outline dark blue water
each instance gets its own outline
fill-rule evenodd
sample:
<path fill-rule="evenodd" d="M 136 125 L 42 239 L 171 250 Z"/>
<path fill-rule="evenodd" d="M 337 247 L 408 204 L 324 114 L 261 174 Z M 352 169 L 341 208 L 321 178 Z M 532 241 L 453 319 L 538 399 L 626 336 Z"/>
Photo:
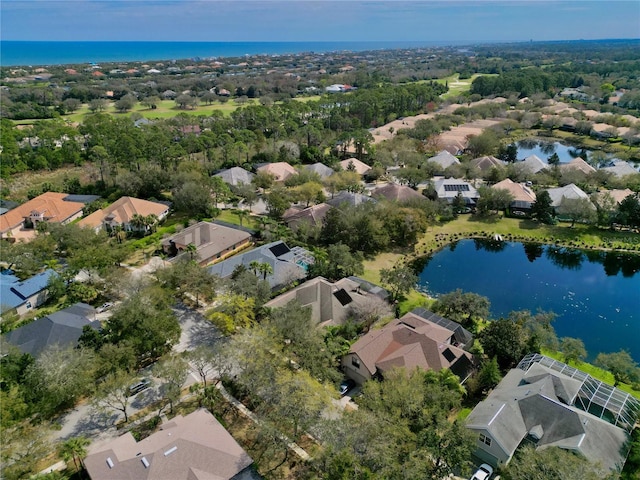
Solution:
<path fill-rule="evenodd" d="M 406 48 L 430 47 L 443 44 L 436 42 L 85 42 L 46 42 L 2 41 L 0 45 L 0 62 L 2 66 L 23 65 L 51 65 L 104 62 L 169 60 L 222 57 L 238 57 L 246 55 L 266 54 L 270 55 L 309 52 L 320 53 L 342 51 L 359 51 Z"/>
<path fill-rule="evenodd" d="M 517 157 L 520 161 L 532 155 L 536 155 L 542 160 L 546 162 L 549 156 L 556 152 L 559 157 L 561 163 L 568 163 L 578 156 L 578 152 L 572 147 L 567 146 L 557 142 L 553 143 L 533 143 L 529 141 L 518 142 L 518 153 Z M 584 160 L 587 160 L 583 157 Z"/>
<path fill-rule="evenodd" d="M 550 246 L 529 246 L 528 253 L 522 243 L 502 242 L 503 250 L 497 251 L 499 244 L 470 240 L 463 240 L 437 253 L 431 258 L 419 276 L 419 287 L 434 296 L 452 291 L 458 288 L 485 296 L 491 301 L 491 312 L 494 318 L 505 317 L 514 310 L 552 311 L 558 315 L 553 325 L 559 337 L 569 336 L 582 339 L 591 360 L 600 352 L 628 350 L 636 361 L 640 362 L 640 256 L 623 256 L 613 253 L 568 251 Z"/>

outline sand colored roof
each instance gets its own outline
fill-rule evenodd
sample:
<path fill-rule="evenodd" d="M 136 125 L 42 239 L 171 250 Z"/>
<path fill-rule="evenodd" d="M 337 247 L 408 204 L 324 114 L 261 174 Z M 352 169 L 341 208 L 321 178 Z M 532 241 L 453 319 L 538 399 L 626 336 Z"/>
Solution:
<path fill-rule="evenodd" d="M 43 215 L 45 220 L 51 222 L 63 222 L 81 211 L 84 207 L 84 203 L 65 201 L 64 199 L 69 195 L 65 193 L 50 192 L 46 192 L 0 216 L 0 233 L 14 228 L 21 224 L 25 218 L 30 216 L 33 211 Z"/>
<path fill-rule="evenodd" d="M 438 165 L 443 169 L 445 169 L 452 165 L 459 164 L 460 162 L 456 157 L 446 150 L 442 150 L 436 155 L 427 159 L 428 162 L 432 162 Z"/>
<path fill-rule="evenodd" d="M 88 472 L 92 480 L 132 479 L 211 480 L 229 480 L 250 466 L 254 462 L 234 439 L 206 409 L 200 409 L 186 416 L 178 416 L 163 425 L 159 431 L 138 442 L 128 433 L 108 442 L 94 445 L 84 462 Z"/>
<path fill-rule="evenodd" d="M 576 157 L 570 162 L 566 164 L 562 164 L 559 166 L 561 170 L 577 170 L 587 174 L 593 173 L 597 170 L 590 165 L 580 157 Z"/>
<path fill-rule="evenodd" d="M 501 189 L 509 191 L 513 195 L 514 201 L 534 203 L 536 199 L 535 192 L 529 188 L 525 185 L 518 183 L 514 182 L 508 178 L 504 180 L 493 185 L 492 188 L 497 189 Z"/>
<path fill-rule="evenodd" d="M 283 216 L 283 218 L 288 227 L 295 230 L 301 223 L 307 223 L 311 225 L 321 225 L 323 220 L 327 213 L 332 207 L 326 203 L 321 203 L 301 210 L 293 209 L 288 210 Z"/>
<path fill-rule="evenodd" d="M 372 168 L 370 166 L 361 161 L 356 158 L 350 158 L 340 162 L 340 165 L 343 170 L 348 170 L 351 163 L 359 175 L 363 175 L 368 172 Z"/>
<path fill-rule="evenodd" d="M 602 191 L 597 193 L 596 196 L 599 197 L 609 194 L 618 204 L 624 200 L 628 196 L 636 193 L 628 188 L 623 190 L 619 189 L 609 190 Z"/>
<path fill-rule="evenodd" d="M 490 170 L 491 168 L 498 167 L 502 167 L 505 165 L 504 162 L 493 156 L 485 156 L 479 157 L 471 160 L 470 164 L 475 167 L 482 171 Z"/>
<path fill-rule="evenodd" d="M 452 368 L 461 358 L 468 365 L 472 357 L 469 353 L 451 343 L 455 332 L 429 321 L 413 313 L 408 313 L 400 319 L 396 319 L 381 329 L 377 330 L 372 330 L 362 337 L 351 347 L 350 352 L 357 355 L 369 371 L 375 373 L 378 369 L 382 372 L 397 367 L 404 367 L 409 370 L 419 367 L 424 370 L 434 370 L 438 371 L 444 368 Z"/>
<path fill-rule="evenodd" d="M 161 216 L 167 212 L 169 208 L 168 206 L 160 203 L 125 196 L 119 199 L 106 208 L 98 210 L 81 220 L 78 224 L 83 227 L 91 227 L 95 228 L 101 225 L 105 221 L 112 224 L 119 224 L 121 225 L 130 223 L 134 215 L 146 216 L 151 215 Z"/>
<path fill-rule="evenodd" d="M 618 177 L 623 177 L 626 175 L 631 175 L 639 172 L 629 163 L 625 161 L 620 160 L 616 160 L 609 166 L 601 168 L 601 170 L 609 172 L 613 174 Z"/>
<path fill-rule="evenodd" d="M 588 195 L 582 190 L 574 184 L 570 184 L 565 186 L 557 188 L 554 188 L 547 190 L 552 200 L 552 204 L 554 207 L 558 207 L 561 205 L 563 198 L 572 199 L 589 199 Z"/>
<path fill-rule="evenodd" d="M 257 168 L 257 172 L 263 172 L 274 176 L 276 181 L 284 181 L 290 177 L 298 173 L 289 163 L 285 162 L 277 162 L 273 163 L 270 163 Z"/>
<path fill-rule="evenodd" d="M 419 199 L 423 200 L 425 198 L 418 192 L 409 187 L 392 183 L 376 187 L 370 194 L 374 197 L 383 197 L 391 201 L 405 201 L 415 199 Z"/>
<path fill-rule="evenodd" d="M 548 167 L 548 165 L 544 161 L 534 154 L 524 159 L 521 163 L 524 166 L 532 173 L 535 173 Z"/>

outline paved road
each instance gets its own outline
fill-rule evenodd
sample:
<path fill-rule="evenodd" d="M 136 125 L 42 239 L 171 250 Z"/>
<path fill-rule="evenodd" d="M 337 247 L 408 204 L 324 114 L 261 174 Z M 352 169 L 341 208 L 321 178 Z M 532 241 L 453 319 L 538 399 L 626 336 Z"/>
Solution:
<path fill-rule="evenodd" d="M 80 404 L 57 419 L 62 428 L 53 432 L 50 438 L 54 441 L 63 441 L 69 438 L 80 436 L 84 436 L 92 440 L 100 440 L 117 437 L 122 433 L 115 428 L 115 424 L 123 418 L 122 413 L 112 409 L 107 412 L 99 412 L 88 401 Z M 183 305 L 179 305 L 174 308 L 182 329 L 180 340 L 174 347 L 175 352 L 181 352 L 194 349 L 199 345 L 213 345 L 222 338 L 219 332 L 202 314 Z M 156 379 L 155 385 L 131 398 L 127 413 L 131 416 L 160 399 L 158 383 Z M 184 385 L 187 388 L 201 379 L 193 367 Z M 140 373 L 140 377 L 148 377 L 153 379 L 149 368 Z M 106 311 L 105 318 L 109 315 Z"/>

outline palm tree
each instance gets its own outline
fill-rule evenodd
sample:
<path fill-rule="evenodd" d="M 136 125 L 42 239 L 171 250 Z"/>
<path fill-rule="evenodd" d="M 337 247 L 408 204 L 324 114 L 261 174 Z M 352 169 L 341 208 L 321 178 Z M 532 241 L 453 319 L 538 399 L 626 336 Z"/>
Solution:
<path fill-rule="evenodd" d="M 254 260 L 249 263 L 249 268 L 253 271 L 254 275 L 257 275 L 257 273 L 259 270 L 261 264 L 259 261 L 255 260 Z"/>
<path fill-rule="evenodd" d="M 158 216 L 154 214 L 150 214 L 145 217 L 144 216 L 145 222 L 145 228 L 148 227 L 151 232 L 155 232 L 157 224 L 158 224 L 159 220 Z"/>
<path fill-rule="evenodd" d="M 146 221 L 145 217 L 139 214 L 134 214 L 131 219 L 129 223 L 132 229 L 138 231 L 142 230 L 146 230 Z"/>
<path fill-rule="evenodd" d="M 91 442 L 86 438 L 81 436 L 71 438 L 63 443 L 59 449 L 59 453 L 66 462 L 72 459 L 78 472 L 83 464 L 83 460 L 87 453 L 87 447 Z"/>
<path fill-rule="evenodd" d="M 259 264 L 258 269 L 263 276 L 263 280 L 265 280 L 268 275 L 273 273 L 273 269 L 271 265 L 269 263 L 265 262 Z"/>
<path fill-rule="evenodd" d="M 249 212 L 245 210 L 239 209 L 235 211 L 235 212 L 238 217 L 240 222 L 240 226 L 243 226 L 243 219 L 247 217 L 249 214 Z"/>

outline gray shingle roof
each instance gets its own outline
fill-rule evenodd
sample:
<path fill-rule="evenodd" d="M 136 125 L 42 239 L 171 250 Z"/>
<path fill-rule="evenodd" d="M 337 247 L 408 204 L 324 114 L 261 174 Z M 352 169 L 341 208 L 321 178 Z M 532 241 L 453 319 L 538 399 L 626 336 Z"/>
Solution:
<path fill-rule="evenodd" d="M 7 333 L 5 337 L 8 343 L 15 345 L 24 353 L 28 353 L 35 357 L 39 355 L 49 346 L 57 345 L 61 347 L 76 346 L 84 326 L 88 325 L 95 329 L 101 328 L 100 322 L 94 319 L 95 310 L 90 305 L 79 303 L 70 307 L 43 317 Z"/>
<path fill-rule="evenodd" d="M 240 167 L 233 167 L 226 170 L 221 171 L 214 175 L 221 178 L 228 184 L 235 186 L 242 184 L 246 185 L 251 184 L 252 179 L 256 176 L 252 173 Z"/>
<path fill-rule="evenodd" d="M 325 178 L 331 176 L 335 171 L 331 168 L 327 166 L 320 162 L 310 165 L 305 165 L 304 168 L 311 172 L 317 173 L 321 178 Z"/>

